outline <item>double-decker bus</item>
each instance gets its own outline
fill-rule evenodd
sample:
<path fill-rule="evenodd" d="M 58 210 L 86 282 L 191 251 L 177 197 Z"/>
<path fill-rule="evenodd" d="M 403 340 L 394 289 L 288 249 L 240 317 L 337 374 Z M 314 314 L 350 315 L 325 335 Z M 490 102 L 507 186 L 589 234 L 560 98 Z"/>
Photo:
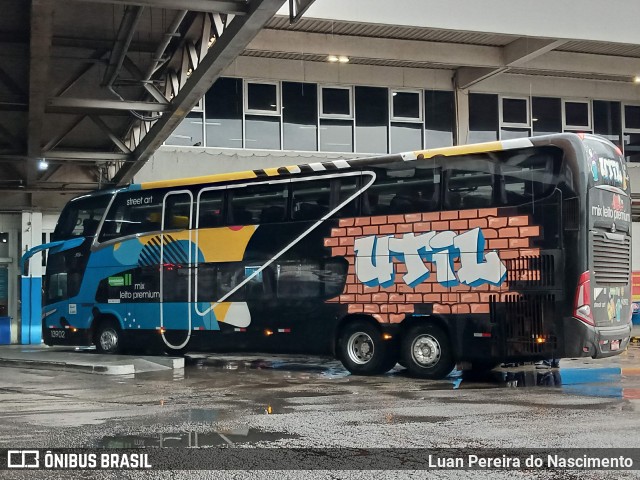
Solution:
<path fill-rule="evenodd" d="M 458 363 L 486 369 L 500 363 L 570 357 L 606 357 L 623 351 L 630 338 L 631 203 L 628 175 L 620 150 L 605 139 L 589 135 L 560 134 L 540 137 L 208 176 L 137 184 L 120 189 L 94 192 L 71 200 L 63 210 L 53 236 L 57 246 L 49 258 L 44 283 L 43 334 L 46 345 L 95 345 L 99 352 L 113 353 L 129 346 L 153 345 L 178 353 L 187 350 L 273 352 L 336 355 L 353 374 L 375 374 L 387 371 L 400 362 L 415 376 L 441 379 Z"/>

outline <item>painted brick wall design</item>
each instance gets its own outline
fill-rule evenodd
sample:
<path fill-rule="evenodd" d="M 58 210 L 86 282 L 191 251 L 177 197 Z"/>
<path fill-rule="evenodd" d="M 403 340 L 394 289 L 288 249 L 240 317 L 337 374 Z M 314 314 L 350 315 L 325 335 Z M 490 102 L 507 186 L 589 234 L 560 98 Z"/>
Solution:
<path fill-rule="evenodd" d="M 459 234 L 474 228 L 481 228 L 485 238 L 485 254 L 495 249 L 502 261 L 522 257 L 539 257 L 540 249 L 531 247 L 531 240 L 541 235 L 540 226 L 532 225 L 530 216 L 499 216 L 496 208 L 379 216 L 340 219 L 338 228 L 333 228 L 330 237 L 324 239 L 324 246 L 331 248 L 332 256 L 342 256 L 349 261 L 347 280 L 342 295 L 327 302 L 348 304 L 348 313 L 366 313 L 384 323 L 397 323 L 403 321 L 406 315 L 413 313 L 415 304 L 432 304 L 433 313 L 450 314 L 489 313 L 491 296 L 497 296 L 498 302 L 510 294 L 507 285 L 496 286 L 488 284 L 472 287 L 462 284 L 452 287 L 445 287 L 436 281 L 435 265 L 427 263 L 431 274 L 426 280 L 412 288 L 399 278 L 407 271 L 405 264 L 393 257 L 396 275 L 394 284 L 386 288 L 381 286 L 369 287 L 358 281 L 355 272 L 354 242 L 359 237 L 372 235 L 401 237 L 407 233 L 419 234 L 431 231 L 452 231 Z M 454 272 L 461 267 L 459 258 L 454 261 Z M 535 280 L 537 273 L 529 271 L 525 274 Z"/>

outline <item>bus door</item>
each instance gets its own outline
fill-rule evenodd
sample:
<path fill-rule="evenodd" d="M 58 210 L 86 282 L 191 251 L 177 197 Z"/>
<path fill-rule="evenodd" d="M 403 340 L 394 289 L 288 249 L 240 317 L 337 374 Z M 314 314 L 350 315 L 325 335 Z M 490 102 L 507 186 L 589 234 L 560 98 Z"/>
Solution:
<path fill-rule="evenodd" d="M 183 348 L 189 341 L 192 329 L 192 308 L 193 290 L 191 270 L 194 262 L 193 242 L 193 194 L 187 190 L 168 192 L 163 199 L 162 222 L 162 234 L 160 256 L 160 325 L 167 331 L 163 336 L 164 340 L 168 347 L 176 349 Z"/>

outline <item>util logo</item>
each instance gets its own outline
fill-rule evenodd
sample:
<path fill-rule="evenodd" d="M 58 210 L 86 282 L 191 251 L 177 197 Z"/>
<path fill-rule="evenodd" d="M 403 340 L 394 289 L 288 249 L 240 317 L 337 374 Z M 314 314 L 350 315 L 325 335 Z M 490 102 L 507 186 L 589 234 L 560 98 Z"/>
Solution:
<path fill-rule="evenodd" d="M 612 204 L 612 208 L 617 211 L 622 211 L 624 208 L 623 200 L 619 194 L 614 194 Z"/>

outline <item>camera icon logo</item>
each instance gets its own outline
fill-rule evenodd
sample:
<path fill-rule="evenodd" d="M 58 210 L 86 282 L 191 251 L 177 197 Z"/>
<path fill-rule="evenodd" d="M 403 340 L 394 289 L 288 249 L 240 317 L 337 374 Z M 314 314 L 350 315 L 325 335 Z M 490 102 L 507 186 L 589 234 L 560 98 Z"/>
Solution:
<path fill-rule="evenodd" d="M 7 468 L 20 469 L 39 468 L 40 464 L 40 452 L 37 450 L 8 450 L 7 455 Z"/>

